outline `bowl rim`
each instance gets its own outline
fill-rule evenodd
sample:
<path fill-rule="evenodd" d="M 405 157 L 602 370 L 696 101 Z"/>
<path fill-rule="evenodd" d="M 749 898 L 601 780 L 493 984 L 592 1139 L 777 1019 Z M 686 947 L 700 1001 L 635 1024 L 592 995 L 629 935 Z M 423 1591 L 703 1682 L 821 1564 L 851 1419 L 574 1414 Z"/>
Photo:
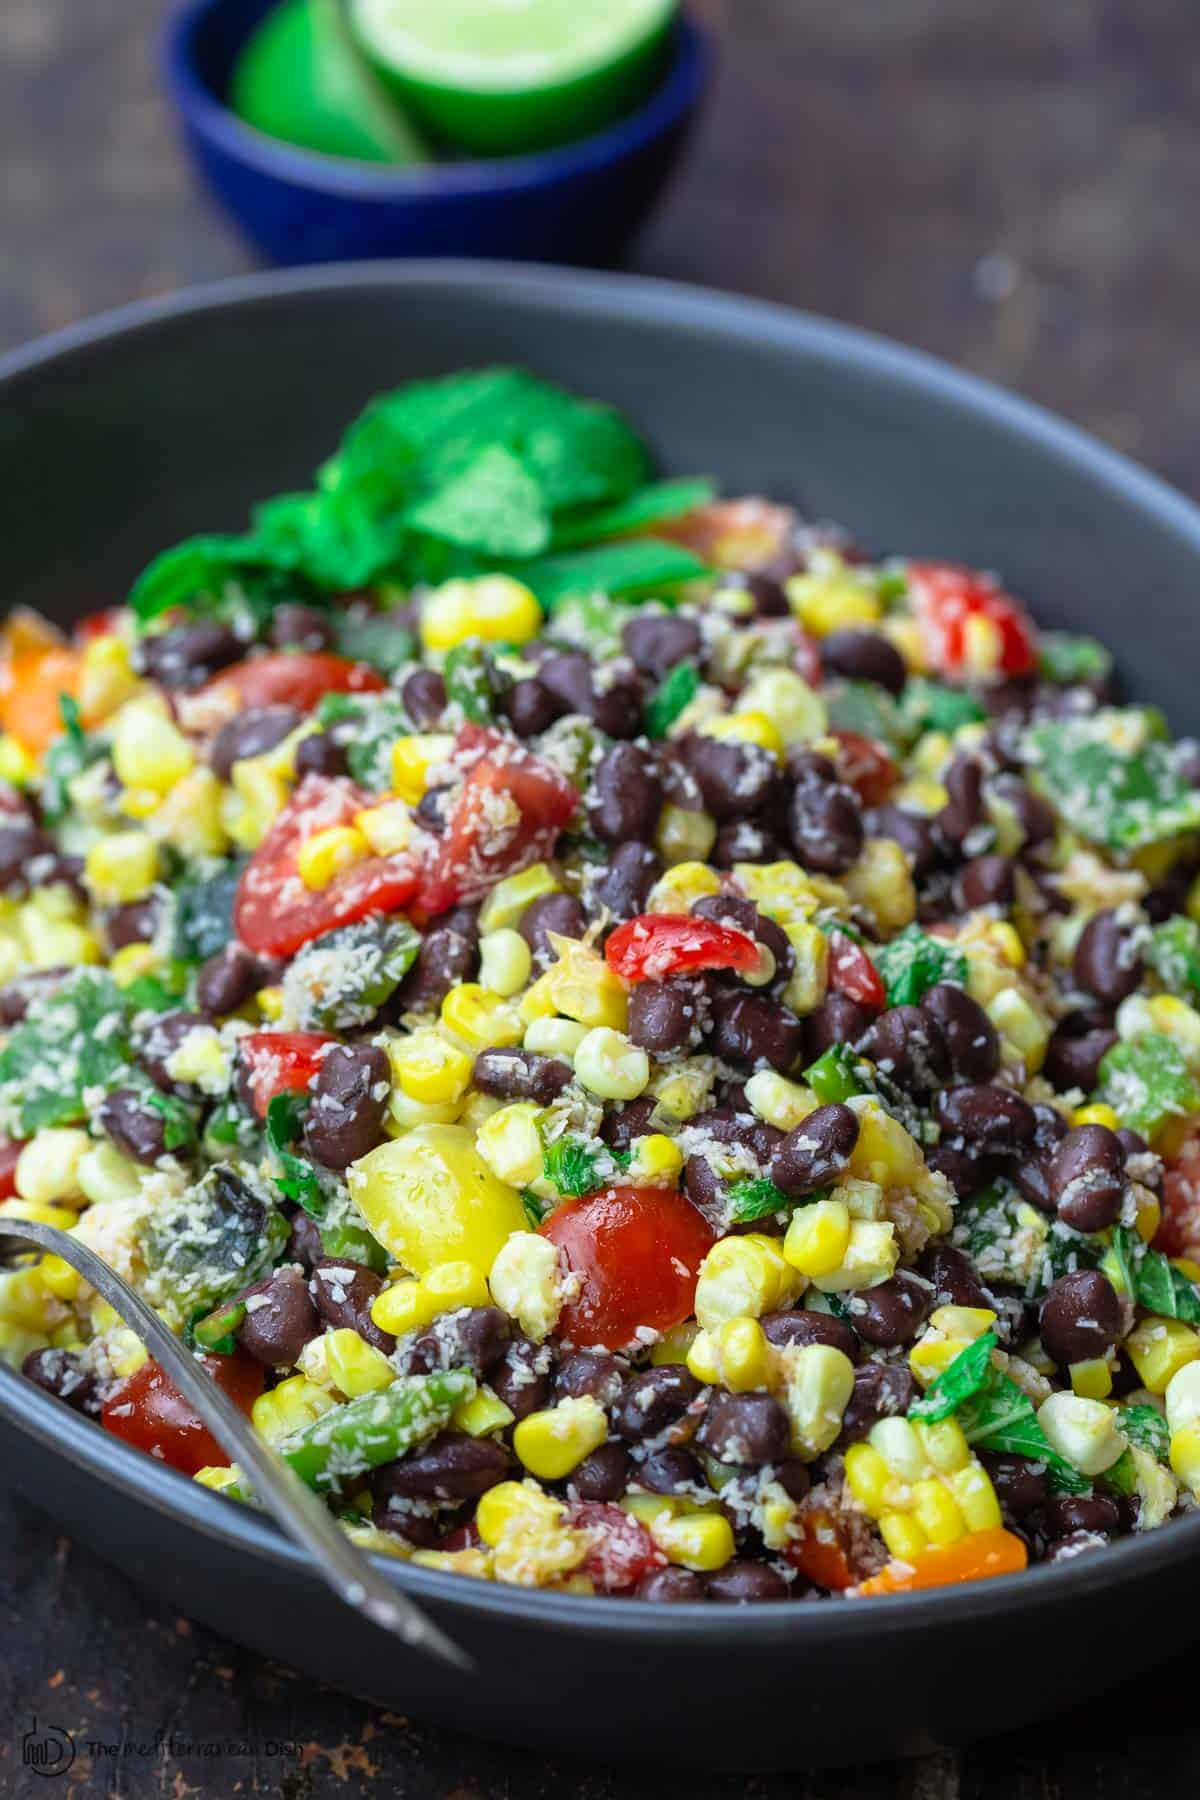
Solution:
<path fill-rule="evenodd" d="M 342 197 L 376 201 L 476 197 L 536 188 L 578 178 L 644 150 L 684 120 L 701 102 L 713 70 L 712 36 L 684 11 L 675 23 L 671 62 L 654 92 L 638 109 L 601 131 L 562 147 L 506 158 L 483 158 L 395 167 L 326 154 L 286 144 L 241 121 L 200 76 L 195 65 L 194 46 L 197 31 L 218 0 L 176 0 L 161 29 L 159 60 L 162 80 L 181 119 L 227 155 L 269 177 Z"/>
<path fill-rule="evenodd" d="M 213 283 L 106 312 L 0 356 L 0 392 L 50 369 L 69 378 L 128 341 L 149 340 L 193 320 L 332 293 L 458 290 L 586 317 L 612 314 L 737 339 L 757 339 L 919 391 L 1060 456 L 1080 471 L 1121 490 L 1163 530 L 1200 558 L 1200 508 L 1156 475 L 1040 407 L 933 357 L 862 330 L 774 304 L 646 277 L 588 273 L 541 264 L 446 260 L 353 263 L 255 275 Z M 435 1603 L 444 1614 L 484 1614 L 620 1640 L 632 1632 L 654 1643 L 685 1644 L 738 1635 L 779 1650 L 806 1646 L 835 1634 L 901 1635 L 934 1627 L 987 1623 L 1068 1594 L 1129 1587 L 1200 1545 L 1199 1512 L 1169 1527 L 1109 1544 L 1104 1553 L 980 1582 L 900 1596 L 866 1597 L 842 1604 L 753 1604 L 737 1608 L 733 1618 L 718 1608 L 672 1608 L 607 1596 L 571 1596 L 480 1581 L 379 1556 L 376 1561 L 399 1585 Z M 134 1449 L 5 1368 L 0 1373 L 0 1416 L 109 1487 L 232 1549 L 266 1558 L 295 1575 L 316 1580 L 309 1558 L 265 1517 L 198 1485 Z"/>

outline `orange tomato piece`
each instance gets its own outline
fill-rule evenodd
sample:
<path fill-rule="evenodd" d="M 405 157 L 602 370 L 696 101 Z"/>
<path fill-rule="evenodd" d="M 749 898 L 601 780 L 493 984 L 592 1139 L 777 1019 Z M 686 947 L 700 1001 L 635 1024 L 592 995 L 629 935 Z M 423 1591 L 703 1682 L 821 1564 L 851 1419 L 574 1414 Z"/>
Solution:
<path fill-rule="evenodd" d="M 834 1516 L 825 1509 L 813 1509 L 803 1513 L 805 1536 L 789 1543 L 784 1553 L 786 1560 L 813 1584 L 830 1591 L 841 1591 L 854 1586 L 855 1578 L 844 1541 Z"/>
<path fill-rule="evenodd" d="M 928 1550 L 911 1563 L 891 1562 L 877 1575 L 860 1584 L 855 1591 L 862 1596 L 878 1595 L 934 1588 L 1020 1572 L 1027 1566 L 1027 1552 L 1024 1541 L 1002 1527 L 966 1535 L 952 1544 Z"/>
<path fill-rule="evenodd" d="M 31 753 L 42 754 L 63 731 L 59 701 L 63 695 L 77 695 L 82 659 L 77 651 L 62 646 L 20 653 L 7 662 L 0 678 L 0 724 Z"/>

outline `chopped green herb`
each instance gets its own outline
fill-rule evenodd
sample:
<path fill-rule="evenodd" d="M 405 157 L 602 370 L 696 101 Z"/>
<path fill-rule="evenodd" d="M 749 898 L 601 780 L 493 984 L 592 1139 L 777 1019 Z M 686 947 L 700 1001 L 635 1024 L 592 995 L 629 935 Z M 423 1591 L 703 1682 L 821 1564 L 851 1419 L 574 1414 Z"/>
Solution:
<path fill-rule="evenodd" d="M 454 647 L 447 655 L 443 670 L 448 702 L 459 707 L 465 719 L 478 723 L 487 723 L 493 719 L 495 710 L 492 673 L 488 656 L 480 644 L 469 642 Z"/>
<path fill-rule="evenodd" d="M 880 741 L 897 752 L 905 748 L 910 735 L 891 695 L 874 683 L 863 681 L 842 681 L 824 690 L 822 697 L 826 702 L 829 728 L 857 733 Z"/>
<path fill-rule="evenodd" d="M 1113 659 L 1107 649 L 1093 637 L 1041 631 L 1038 638 L 1039 672 L 1043 679 L 1064 686 L 1107 679 L 1113 669 Z"/>
<path fill-rule="evenodd" d="M 1200 993 L 1200 924 L 1186 915 L 1178 914 L 1152 929 L 1146 951 L 1147 959 L 1167 988 L 1174 994 L 1190 998 Z"/>
<path fill-rule="evenodd" d="M 1058 809 L 1080 836 L 1115 850 L 1135 850 L 1200 828 L 1200 791 L 1190 787 L 1178 767 L 1171 747 L 1154 736 L 1156 721 L 1144 712 L 1107 709 L 1088 716 L 1033 726 L 1026 736 L 1027 753 Z"/>
<path fill-rule="evenodd" d="M 567 518 L 555 527 L 553 542 L 555 550 L 568 549 L 627 534 L 682 515 L 710 502 L 716 495 L 715 483 L 701 478 L 681 478 L 649 484 L 617 503 Z"/>
<path fill-rule="evenodd" d="M 133 1061 L 123 993 L 107 974 L 87 972 L 76 975 L 55 992 L 32 1004 L 24 1021 L 12 1031 L 0 1055 L 0 1112 L 16 1121 L 16 1135 L 27 1139 L 43 1128 L 81 1123 L 86 1119 L 85 1095 L 91 1090 L 104 1092 L 122 1083 Z"/>
<path fill-rule="evenodd" d="M 966 957 L 952 944 L 925 935 L 917 925 L 910 925 L 888 943 L 874 950 L 873 959 L 886 987 L 888 1007 L 917 1003 L 931 987 L 943 982 L 964 983 L 967 975 Z"/>
<path fill-rule="evenodd" d="M 544 1176 L 565 1196 L 578 1196 L 591 1193 L 611 1179 L 617 1166 L 613 1157 L 606 1147 L 566 1134 L 545 1146 L 543 1161 Z"/>
<path fill-rule="evenodd" d="M 992 1352 L 998 1347 L 994 1332 L 987 1331 L 967 1346 L 930 1385 L 924 1394 L 909 1409 L 909 1419 L 925 1423 L 936 1423 L 949 1417 L 964 1403 L 975 1396 L 988 1381 L 992 1372 Z"/>
<path fill-rule="evenodd" d="M 309 1102 L 308 1096 L 285 1092 L 274 1096 L 268 1106 L 265 1138 L 280 1163 L 281 1173 L 275 1177 L 275 1184 L 283 1198 L 298 1202 L 307 1213 L 316 1218 L 323 1217 L 327 1201 L 315 1168 L 308 1160 L 296 1154 L 291 1147 L 299 1138 Z"/>
<path fill-rule="evenodd" d="M 900 713 L 914 737 L 933 730 L 952 736 L 964 726 L 984 721 L 987 716 L 984 706 L 970 693 L 921 677 L 912 677 L 906 684 L 899 705 Z"/>
<path fill-rule="evenodd" d="M 1118 1408 L 1119 1427 L 1130 1441 L 1165 1465 L 1169 1460 L 1170 1429 L 1165 1418 L 1154 1406 L 1142 1403 Z"/>
<path fill-rule="evenodd" d="M 390 764 L 392 748 L 397 739 L 409 733 L 411 726 L 398 695 L 385 693 L 372 696 L 356 708 L 353 716 L 360 722 L 347 749 L 347 759 L 350 775 L 372 791 L 380 791 L 390 786 L 391 773 Z"/>
<path fill-rule="evenodd" d="M 768 1178 L 744 1178 L 730 1183 L 727 1192 L 727 1215 L 730 1223 L 746 1223 L 790 1209 L 795 1204 Z"/>
<path fill-rule="evenodd" d="M 211 874 L 186 877 L 175 887 L 173 915 L 173 956 L 185 963 L 203 962 L 221 950 L 233 937 L 233 908 L 243 864 L 232 860 Z"/>
<path fill-rule="evenodd" d="M 1161 1252 L 1153 1249 L 1132 1228 L 1117 1226 L 1113 1233 L 1113 1247 L 1119 1261 L 1122 1275 L 1136 1303 L 1157 1316 L 1175 1318 L 1190 1324 L 1200 1324 L 1200 1289 Z"/>
<path fill-rule="evenodd" d="M 700 678 L 694 666 L 687 662 L 676 665 L 662 681 L 646 703 L 644 710 L 645 727 L 648 736 L 655 739 L 665 738 L 670 726 L 691 702 L 700 688 Z"/>
<path fill-rule="evenodd" d="M 521 1194 L 521 1202 L 528 1223 L 531 1229 L 536 1230 L 551 1210 L 548 1203 L 539 1198 L 531 1189 L 522 1189 Z"/>
<path fill-rule="evenodd" d="M 691 552 L 665 541 L 648 538 L 619 541 L 598 548 L 549 556 L 514 569 L 551 613 L 570 597 L 594 592 L 612 595 L 656 595 L 708 574 L 706 566 Z"/>
<path fill-rule="evenodd" d="M 1200 1089 L 1178 1045 L 1163 1033 L 1145 1032 L 1114 1045 L 1102 1059 L 1094 1100 L 1112 1106 L 1123 1125 L 1151 1140 L 1171 1117 L 1185 1116 L 1200 1109 Z"/>
<path fill-rule="evenodd" d="M 1051 1486 L 1061 1492 L 1081 1494 L 1090 1491 L 1090 1484 L 1067 1460 L 1054 1450 L 1041 1427 L 1031 1400 L 1009 1377 L 993 1369 L 984 1385 L 961 1405 L 957 1416 L 968 1442 L 975 1448 L 1025 1456 L 1046 1466 Z"/>

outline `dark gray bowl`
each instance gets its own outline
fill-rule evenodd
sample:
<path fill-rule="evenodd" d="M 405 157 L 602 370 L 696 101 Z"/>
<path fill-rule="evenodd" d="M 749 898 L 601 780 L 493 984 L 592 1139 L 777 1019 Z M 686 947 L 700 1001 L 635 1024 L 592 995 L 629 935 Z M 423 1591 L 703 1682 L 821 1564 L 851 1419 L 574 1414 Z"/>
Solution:
<path fill-rule="evenodd" d="M 1200 513 L 1164 486 L 1071 428 L 987 386 L 875 339 L 772 308 L 642 281 L 493 266 L 408 264 L 256 279 L 116 315 L 0 361 L 0 529 L 7 599 L 65 618 L 118 600 L 146 558 L 187 531 L 237 527 L 255 498 L 301 484 L 369 394 L 392 383 L 488 361 L 514 360 L 625 407 L 651 434 L 668 469 L 718 474 L 727 489 L 798 497 L 810 515 L 837 518 L 872 546 L 995 566 L 1048 623 L 1093 631 L 1114 646 L 1134 690 L 1163 704 L 1179 730 L 1197 723 L 1187 645 L 1200 574 Z M 219 1631 L 331 1683 L 448 1727 L 557 1750 L 740 1769 L 813 1766 L 914 1752 L 1029 1720 L 1175 1651 L 1189 1638 L 1200 1579 L 1200 1517 L 1066 1565 L 923 1597 L 720 1611 L 529 1593 L 386 1564 L 478 1661 L 479 1676 L 467 1682 L 419 1659 L 342 1609 L 268 1523 L 143 1458 L 6 1371 L 0 1378 L 0 1455 L 5 1478 L 85 1541 Z"/>

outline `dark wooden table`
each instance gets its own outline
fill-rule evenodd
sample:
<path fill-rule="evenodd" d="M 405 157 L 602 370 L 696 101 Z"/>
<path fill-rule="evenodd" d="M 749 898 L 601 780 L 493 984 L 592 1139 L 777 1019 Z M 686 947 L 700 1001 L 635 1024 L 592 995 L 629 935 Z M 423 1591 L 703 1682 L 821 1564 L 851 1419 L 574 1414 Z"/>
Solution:
<path fill-rule="evenodd" d="M 1191 354 L 1200 303 L 1200 80 L 1191 7 L 1171 0 L 1050 0 L 1014 7 L 997 0 L 696 0 L 725 39 L 721 84 L 688 170 L 631 261 L 634 268 L 800 304 L 919 344 L 1068 413 L 1194 493 L 1200 492 L 1200 362 Z M 1182 1800 L 1200 1791 L 1200 1746 L 1190 1671 L 1170 1670 L 1044 1729 L 901 1767 L 752 1781 L 560 1764 L 423 1730 L 261 1663 L 141 1594 L 23 1505 L 4 1501 L 0 1596 L 0 1793 L 45 1795 L 56 1787 L 21 1767 L 21 1739 L 34 1715 L 73 1730 L 81 1750 L 60 1791 L 137 1797 L 281 1793 L 291 1800 L 394 1790 L 418 1800 L 532 1800 L 571 1793 L 579 1800 L 902 1795 L 909 1800 Z M 153 42 L 162 0 L 0 0 L 0 349 L 116 303 L 251 268 L 250 255 L 190 185 L 154 84 Z M 1011 1681 L 1055 1685 L 1054 1644 L 1036 1667 L 1012 1671 Z"/>

